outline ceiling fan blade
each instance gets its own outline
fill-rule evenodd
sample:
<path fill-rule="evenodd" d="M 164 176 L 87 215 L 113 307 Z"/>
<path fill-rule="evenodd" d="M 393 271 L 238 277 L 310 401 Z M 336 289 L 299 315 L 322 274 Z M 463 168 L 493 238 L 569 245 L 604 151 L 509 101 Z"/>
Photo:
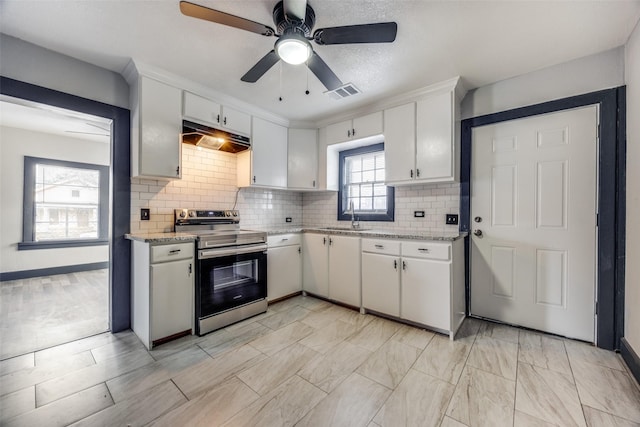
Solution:
<path fill-rule="evenodd" d="M 333 90 L 343 85 L 340 80 L 320 57 L 315 51 L 312 55 L 308 60 L 307 64 L 309 68 L 313 73 L 329 91 Z"/>
<path fill-rule="evenodd" d="M 323 28 L 315 31 L 313 37 L 318 44 L 325 45 L 364 43 L 389 43 L 395 40 L 397 32 L 397 24 L 394 22 L 386 22 L 384 23 L 379 23 Z"/>
<path fill-rule="evenodd" d="M 266 36 L 271 36 L 275 34 L 275 30 L 268 26 L 243 18 L 223 12 L 185 1 L 180 1 L 180 10 L 184 15 L 205 20 L 224 25 L 241 29 Z"/>
<path fill-rule="evenodd" d="M 275 51 L 276 50 L 272 50 L 262 58 L 240 79 L 245 82 L 254 83 L 258 80 L 274 65 L 279 61 L 279 58 Z"/>
<path fill-rule="evenodd" d="M 286 16 L 290 18 L 294 18 L 299 21 L 304 22 L 306 14 L 307 0 L 283 0 L 284 9 Z"/>

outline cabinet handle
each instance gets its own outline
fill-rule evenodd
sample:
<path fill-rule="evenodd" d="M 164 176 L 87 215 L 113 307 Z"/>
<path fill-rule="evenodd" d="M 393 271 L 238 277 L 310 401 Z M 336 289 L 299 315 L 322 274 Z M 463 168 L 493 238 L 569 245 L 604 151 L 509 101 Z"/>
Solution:
<path fill-rule="evenodd" d="M 192 273 L 192 264 L 189 264 L 189 267 L 188 269 L 189 277 Z"/>
<path fill-rule="evenodd" d="M 290 240 L 287 238 L 282 238 L 281 241 L 284 242 Z"/>
<path fill-rule="evenodd" d="M 375 248 L 378 249 L 384 249 L 384 246 L 379 244 L 375 244 Z"/>
<path fill-rule="evenodd" d="M 169 255 L 174 255 L 179 253 L 180 251 L 181 253 L 181 249 L 174 249 L 169 251 Z"/>
<path fill-rule="evenodd" d="M 301 247 L 298 248 L 298 253 L 301 254 Z"/>
<path fill-rule="evenodd" d="M 176 176 L 179 176 L 180 174 L 180 166 L 177 166 L 176 171 Z"/>
<path fill-rule="evenodd" d="M 216 122 L 219 123 L 220 123 L 220 114 L 218 114 L 216 118 Z"/>
<path fill-rule="evenodd" d="M 333 239 L 329 238 L 329 245 L 332 245 L 332 240 Z"/>
<path fill-rule="evenodd" d="M 394 260 L 394 270 L 397 270 L 397 260 Z"/>
<path fill-rule="evenodd" d="M 323 237 L 323 245 L 326 245 L 326 241 L 327 241 L 326 237 Z"/>
<path fill-rule="evenodd" d="M 411 169 L 410 172 L 410 177 L 413 178 L 413 169 Z"/>
<path fill-rule="evenodd" d="M 349 137 L 351 137 L 351 130 L 348 130 L 347 135 Z"/>
<path fill-rule="evenodd" d="M 223 120 L 223 124 L 226 125 L 227 123 L 227 117 L 225 116 Z"/>
<path fill-rule="evenodd" d="M 429 253 L 430 251 L 430 249 L 426 248 L 418 248 L 418 251 L 426 253 Z"/>
<path fill-rule="evenodd" d="M 256 183 L 256 176 L 253 176 L 253 183 Z"/>
<path fill-rule="evenodd" d="M 418 169 L 416 169 L 416 177 L 419 177 L 420 175 L 420 170 Z"/>
<path fill-rule="evenodd" d="M 406 270 L 406 262 L 404 261 L 402 261 L 402 269 L 405 270 Z"/>
<path fill-rule="evenodd" d="M 316 186 L 316 182 L 314 179 L 312 182 L 312 187 L 315 188 Z"/>
<path fill-rule="evenodd" d="M 355 129 L 352 129 L 352 136 L 355 136 L 356 134 L 356 133 Z"/>

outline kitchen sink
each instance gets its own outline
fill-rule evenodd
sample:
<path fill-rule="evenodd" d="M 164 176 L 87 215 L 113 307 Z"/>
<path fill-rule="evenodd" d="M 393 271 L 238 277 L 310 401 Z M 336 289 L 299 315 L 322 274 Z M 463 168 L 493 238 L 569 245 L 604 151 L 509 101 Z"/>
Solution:
<path fill-rule="evenodd" d="M 322 227 L 318 228 L 321 230 L 336 231 L 355 231 L 353 232 L 362 231 L 368 231 L 369 229 L 362 228 L 342 227 Z"/>

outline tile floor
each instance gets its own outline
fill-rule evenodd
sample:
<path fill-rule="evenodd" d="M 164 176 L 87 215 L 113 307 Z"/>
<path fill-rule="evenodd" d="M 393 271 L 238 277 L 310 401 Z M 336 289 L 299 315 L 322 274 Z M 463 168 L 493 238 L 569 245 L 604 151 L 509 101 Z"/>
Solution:
<path fill-rule="evenodd" d="M 104 332 L 109 330 L 109 277 L 108 269 L 97 270 L 1 282 L 0 287 L 0 360 L 35 351 Z"/>
<path fill-rule="evenodd" d="M 354 311 L 313 298 L 299 296 L 270 306 L 268 312 L 202 337 L 185 337 L 148 352 L 132 332 L 113 334 L 106 333 L 0 362 L 0 426 L 135 426 L 139 425 L 170 426 L 200 425 L 205 426 L 390 426 L 413 425 L 442 426 L 640 426 L 640 390 L 618 355 L 582 343 L 468 318 L 454 342 L 447 337 Z"/>

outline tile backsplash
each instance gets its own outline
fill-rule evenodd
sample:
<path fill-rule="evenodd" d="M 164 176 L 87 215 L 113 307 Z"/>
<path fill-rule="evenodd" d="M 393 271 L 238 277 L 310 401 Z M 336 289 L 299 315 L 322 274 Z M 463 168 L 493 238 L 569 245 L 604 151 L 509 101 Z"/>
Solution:
<path fill-rule="evenodd" d="M 184 143 L 182 149 L 182 179 L 169 181 L 137 178 L 131 178 L 131 232 L 162 232 L 173 231 L 174 215 L 173 211 L 177 208 L 232 209 L 235 204 L 241 215 L 241 224 L 242 228 L 280 226 L 285 225 L 285 217 L 291 217 L 293 221 L 290 225 L 300 226 L 302 222 L 302 195 L 296 192 L 251 188 L 243 188 L 239 190 L 236 184 L 236 167 L 237 163 L 235 154 L 198 148 Z M 140 208 L 150 208 L 150 221 L 140 221 Z"/>
<path fill-rule="evenodd" d="M 316 192 L 300 193 L 291 191 L 250 188 L 237 189 L 236 180 L 236 154 L 197 148 L 183 143 L 182 152 L 182 179 L 169 181 L 137 178 L 131 178 L 131 232 L 164 232 L 173 231 L 174 216 L 173 210 L 177 208 L 230 209 L 234 207 L 241 212 L 241 224 L 243 228 L 298 226 L 347 226 L 349 221 L 337 221 L 337 192 Z M 445 214 L 459 214 L 460 184 L 446 184 L 417 185 L 395 188 L 395 222 L 364 222 L 363 227 L 394 231 L 407 230 L 430 232 L 456 232 L 459 226 L 445 225 Z M 150 208 L 150 221 L 140 221 L 140 208 Z M 425 210 L 425 218 L 413 218 L 416 210 Z M 285 217 L 292 217 L 292 223 L 285 223 Z"/>
<path fill-rule="evenodd" d="M 445 225 L 445 214 L 459 214 L 460 192 L 460 185 L 456 183 L 446 184 L 414 185 L 395 188 L 395 222 L 373 222 L 369 221 L 361 223 L 361 227 L 393 231 L 408 230 L 441 233 L 446 232 L 454 232 L 458 231 L 458 225 Z M 337 204 L 338 196 L 336 192 L 324 193 L 303 193 L 303 226 L 342 226 L 349 225 L 349 221 L 337 221 Z M 425 218 L 414 218 L 414 211 L 425 211 Z"/>

